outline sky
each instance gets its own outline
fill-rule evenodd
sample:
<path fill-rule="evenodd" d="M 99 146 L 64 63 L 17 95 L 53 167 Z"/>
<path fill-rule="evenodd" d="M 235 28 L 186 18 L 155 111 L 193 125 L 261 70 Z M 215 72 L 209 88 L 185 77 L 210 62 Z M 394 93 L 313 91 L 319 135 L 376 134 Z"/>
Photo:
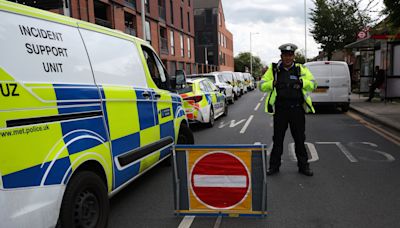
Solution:
<path fill-rule="evenodd" d="M 305 0 L 222 0 L 226 26 L 233 35 L 234 51 L 235 56 L 241 52 L 250 52 L 250 33 L 252 33 L 251 38 L 252 43 L 251 47 L 253 55 L 259 56 L 264 65 L 273 62 L 277 62 L 280 58 L 279 46 L 285 43 L 292 43 L 297 45 L 299 49 L 304 55 L 305 45 L 304 1 Z M 320 50 L 320 45 L 315 42 L 309 30 L 311 26 L 311 21 L 307 19 L 307 58 L 311 58 L 317 56 Z M 314 8 L 314 3 L 310 0 L 306 0 L 307 16 L 309 18 L 310 9 Z"/>

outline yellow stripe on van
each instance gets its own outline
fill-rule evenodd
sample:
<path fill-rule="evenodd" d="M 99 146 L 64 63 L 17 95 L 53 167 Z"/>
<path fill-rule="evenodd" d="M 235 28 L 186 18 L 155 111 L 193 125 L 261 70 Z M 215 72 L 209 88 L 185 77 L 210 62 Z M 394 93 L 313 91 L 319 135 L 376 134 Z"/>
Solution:
<path fill-rule="evenodd" d="M 106 103 L 107 113 L 111 140 L 133 134 L 140 131 L 139 119 L 136 99 L 137 99 L 135 91 L 132 87 L 110 86 L 103 86 L 104 92 L 106 97 L 106 101 L 111 101 Z"/>

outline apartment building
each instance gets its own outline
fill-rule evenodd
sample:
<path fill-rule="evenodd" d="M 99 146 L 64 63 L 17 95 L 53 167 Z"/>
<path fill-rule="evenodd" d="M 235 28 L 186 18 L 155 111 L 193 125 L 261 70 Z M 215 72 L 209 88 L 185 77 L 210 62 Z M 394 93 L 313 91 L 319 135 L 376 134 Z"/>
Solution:
<path fill-rule="evenodd" d="M 196 58 L 196 62 L 211 65 L 216 65 L 218 70 L 223 71 L 234 71 L 233 41 L 233 35 L 226 27 L 225 22 L 225 18 L 221 0 L 194 0 L 195 47 Z M 205 69 L 197 69 L 200 71 Z"/>
<path fill-rule="evenodd" d="M 195 64 L 194 47 L 194 29 L 193 0 L 145 0 L 145 28 L 146 34 L 143 36 L 141 4 L 141 0 L 38 0 L 12 0 L 15 2 L 47 10 L 114 29 L 142 38 L 144 37 L 151 44 L 158 53 L 167 69 L 170 74 L 175 74 L 175 69 L 183 69 L 189 74 L 194 72 L 198 69 Z"/>

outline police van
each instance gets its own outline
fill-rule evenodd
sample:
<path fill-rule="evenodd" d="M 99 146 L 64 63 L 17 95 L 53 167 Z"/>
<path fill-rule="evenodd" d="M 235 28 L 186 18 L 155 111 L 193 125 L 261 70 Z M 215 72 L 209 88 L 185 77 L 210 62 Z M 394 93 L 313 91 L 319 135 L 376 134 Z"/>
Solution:
<path fill-rule="evenodd" d="M 325 106 L 340 107 L 342 111 L 347 112 L 349 108 L 351 91 L 351 84 L 350 73 L 346 62 L 336 61 L 316 61 L 314 62 L 309 62 L 304 64 L 311 72 L 315 79 L 318 84 L 318 88 L 312 92 L 311 96 L 313 103 L 317 106 Z"/>
<path fill-rule="evenodd" d="M 171 79 L 154 51 L 146 42 L 118 31 L 7 1 L 0 0 L 0 190 L 0 227 L 107 227 L 109 204 L 108 199 L 132 181 L 157 164 L 169 157 L 171 146 L 175 143 L 193 143 L 193 136 L 189 128 L 181 97 L 173 91 L 181 74 Z"/>

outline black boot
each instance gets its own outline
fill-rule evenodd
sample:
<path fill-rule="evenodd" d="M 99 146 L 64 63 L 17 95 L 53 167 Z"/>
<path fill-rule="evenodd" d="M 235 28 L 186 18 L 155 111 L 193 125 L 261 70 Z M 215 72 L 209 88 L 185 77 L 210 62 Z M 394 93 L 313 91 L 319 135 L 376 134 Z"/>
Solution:
<path fill-rule="evenodd" d="M 313 176 L 313 170 L 312 172 L 311 168 L 307 167 L 303 168 L 299 168 L 299 173 L 300 173 L 307 176 Z"/>
<path fill-rule="evenodd" d="M 267 176 L 273 175 L 279 173 L 279 168 L 269 168 L 267 171 Z"/>

